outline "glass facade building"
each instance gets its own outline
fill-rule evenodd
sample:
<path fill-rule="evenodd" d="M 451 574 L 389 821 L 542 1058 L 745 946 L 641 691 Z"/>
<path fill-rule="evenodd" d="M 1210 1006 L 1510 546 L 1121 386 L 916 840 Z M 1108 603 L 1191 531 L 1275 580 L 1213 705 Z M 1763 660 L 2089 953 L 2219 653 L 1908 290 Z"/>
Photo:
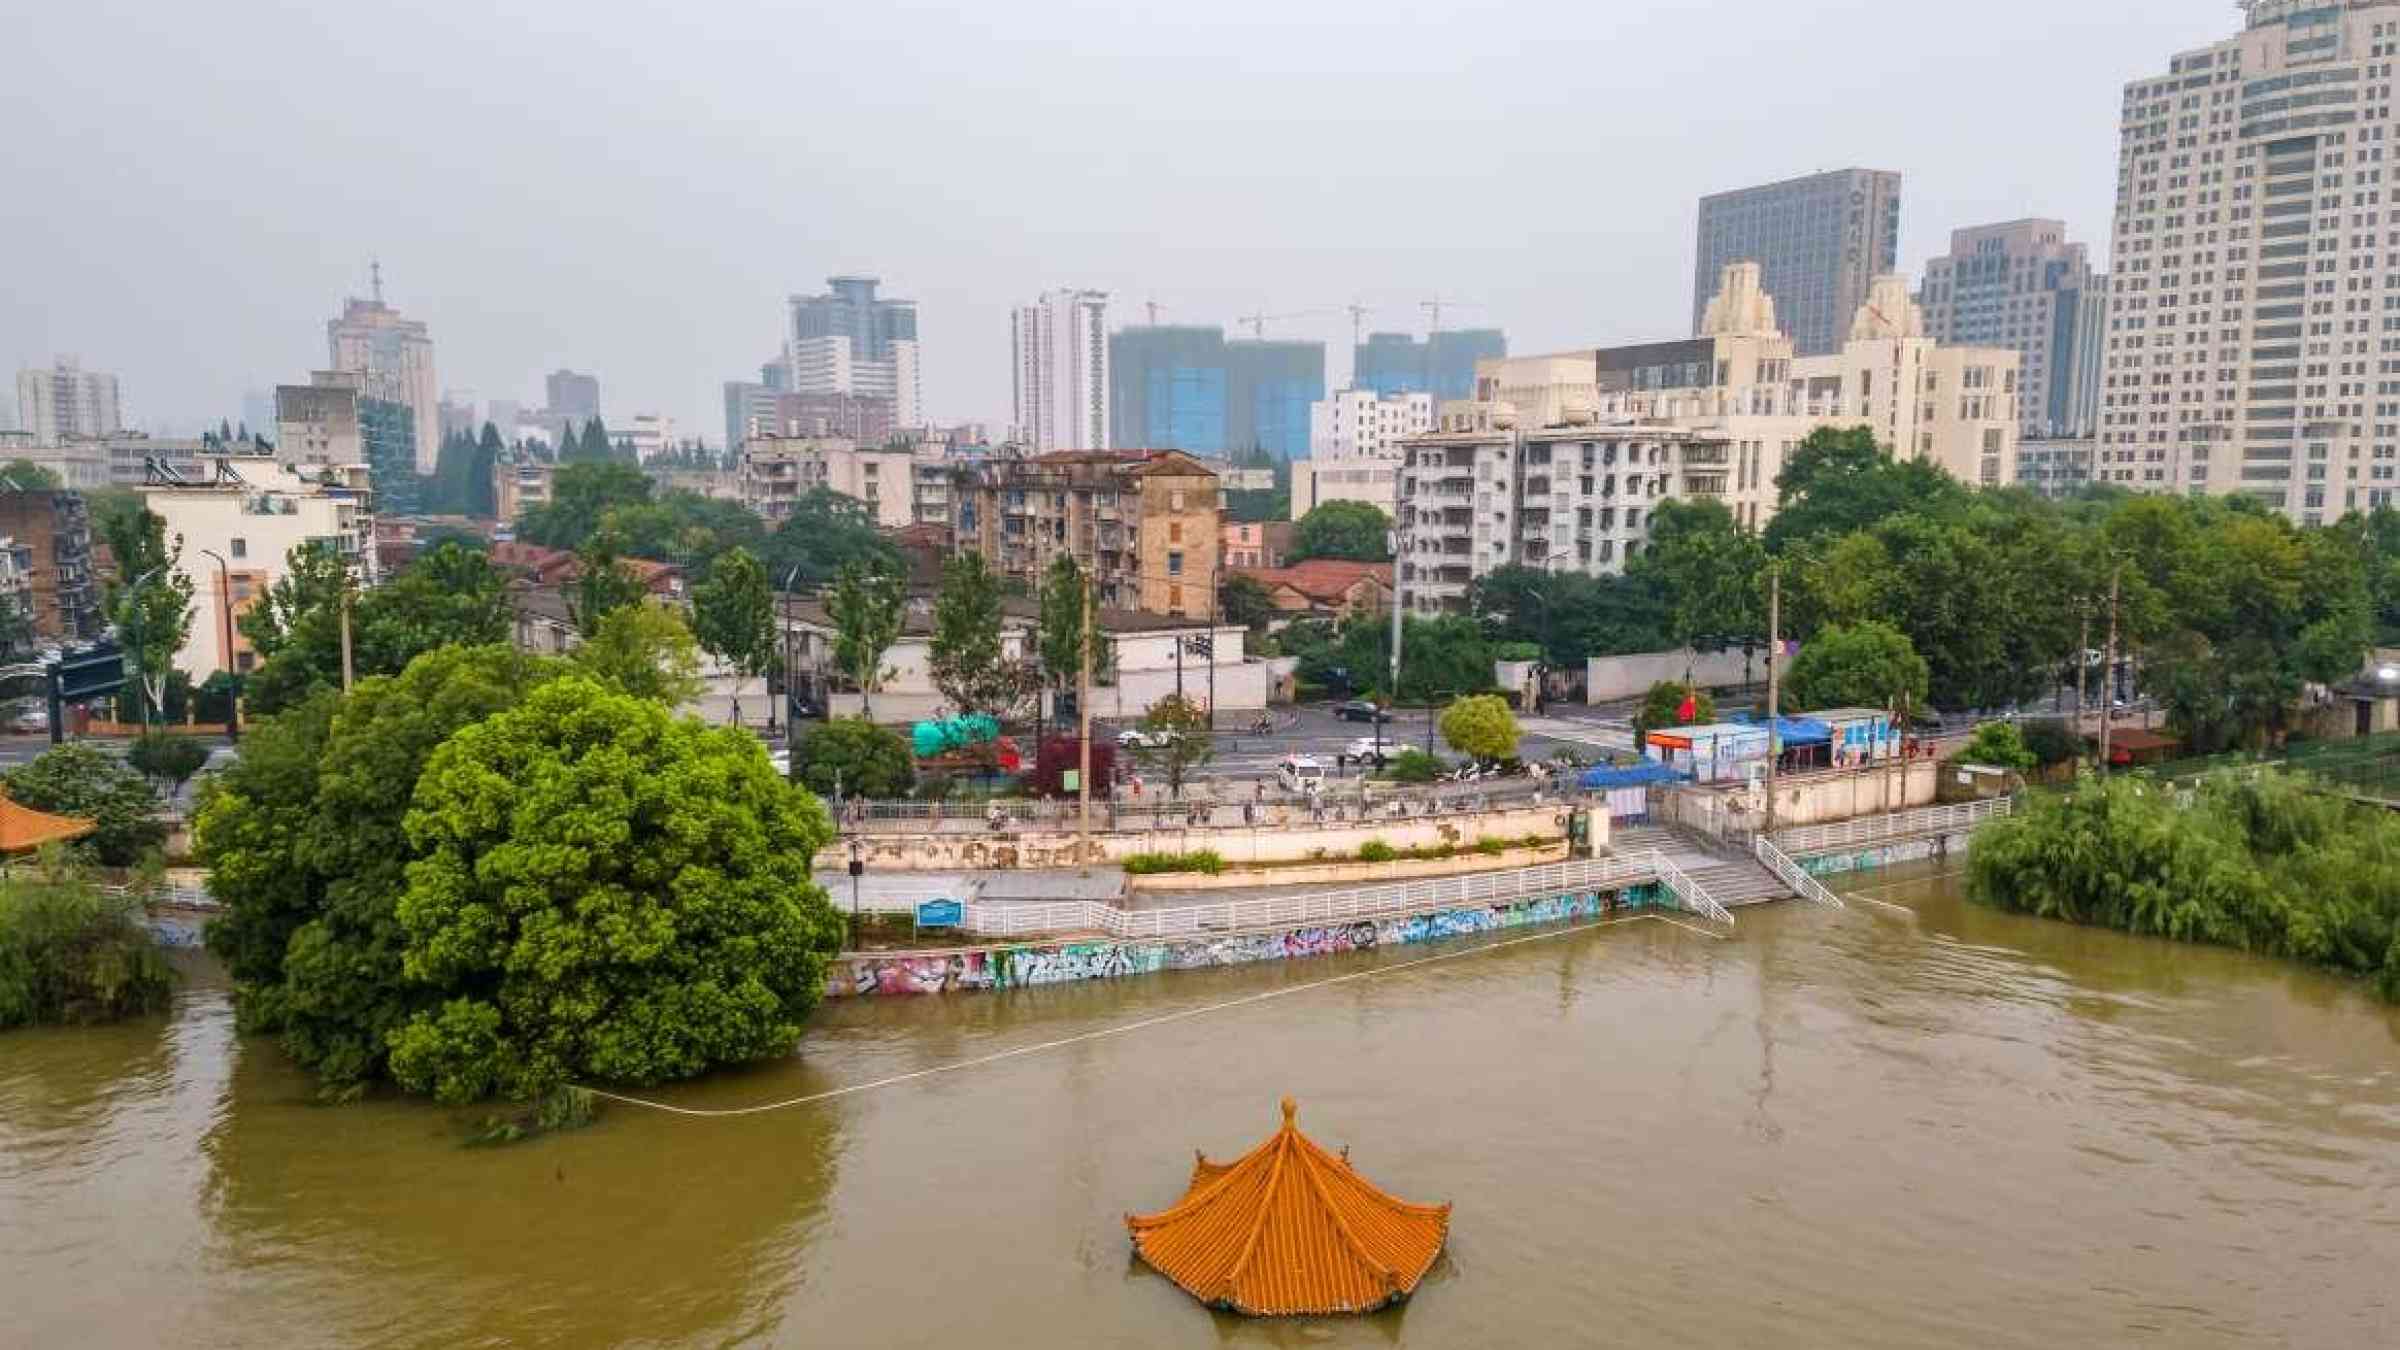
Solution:
<path fill-rule="evenodd" d="M 1157 326 L 1124 328 L 1110 337 L 1111 443 L 1124 448 L 1171 449 L 1220 457 L 1260 450 L 1282 459 L 1303 458 L 1308 454 L 1311 406 L 1325 395 L 1323 343 L 1227 340 L 1219 327 Z"/>
<path fill-rule="evenodd" d="M 1401 333 L 1372 333 L 1354 349 L 1353 386 L 1386 397 L 1412 393 L 1431 393 L 1437 402 L 1475 398 L 1477 360 L 1504 358 L 1507 354 L 1505 334 L 1496 328 L 1436 332 L 1423 340 Z"/>
<path fill-rule="evenodd" d="M 360 442 L 369 471 L 369 481 L 377 513 L 395 517 L 415 514 L 420 507 L 416 466 L 416 435 L 414 410 L 406 403 L 361 397 L 357 403 Z"/>
<path fill-rule="evenodd" d="M 1849 169 L 1703 197 L 1699 205 L 1692 331 L 1697 335 L 1725 265 L 1747 261 L 1761 264 L 1764 291 L 1773 299 L 1782 328 L 1793 340 L 1796 356 L 1838 353 L 1874 278 L 1896 271 L 1902 177 L 1892 172 Z"/>

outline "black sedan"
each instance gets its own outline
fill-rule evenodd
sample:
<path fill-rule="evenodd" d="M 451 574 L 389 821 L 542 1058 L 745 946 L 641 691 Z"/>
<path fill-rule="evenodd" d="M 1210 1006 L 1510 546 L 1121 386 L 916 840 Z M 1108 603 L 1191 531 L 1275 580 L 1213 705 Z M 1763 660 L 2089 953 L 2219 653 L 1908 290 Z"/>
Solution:
<path fill-rule="evenodd" d="M 1387 723 L 1393 720 L 1393 714 L 1387 709 L 1380 708 L 1371 701 L 1361 699 L 1343 703 L 1334 708 L 1335 715 L 1339 720 L 1370 723 L 1379 722 Z"/>

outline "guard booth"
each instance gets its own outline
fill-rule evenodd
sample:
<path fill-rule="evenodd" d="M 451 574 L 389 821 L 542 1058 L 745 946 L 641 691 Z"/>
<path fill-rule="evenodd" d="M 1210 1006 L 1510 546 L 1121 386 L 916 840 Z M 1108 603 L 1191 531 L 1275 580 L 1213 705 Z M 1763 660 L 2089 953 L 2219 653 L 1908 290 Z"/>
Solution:
<path fill-rule="evenodd" d="M 1740 782 L 1748 778 L 1750 764 L 1762 764 L 1770 751 L 1767 727 L 1740 723 L 1721 723 L 1650 731 L 1646 739 L 1646 757 L 1700 783 Z"/>

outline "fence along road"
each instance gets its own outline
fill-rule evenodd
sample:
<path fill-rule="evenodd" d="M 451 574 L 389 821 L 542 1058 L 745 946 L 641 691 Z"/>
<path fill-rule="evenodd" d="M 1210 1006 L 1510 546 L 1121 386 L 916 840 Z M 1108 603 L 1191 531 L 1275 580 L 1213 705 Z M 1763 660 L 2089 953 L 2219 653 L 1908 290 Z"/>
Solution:
<path fill-rule="evenodd" d="M 1158 939 L 1240 931 L 1297 928 L 1405 917 L 1462 908 L 1621 890 L 1635 885 L 1663 884 L 1682 909 L 1720 923 L 1733 924 L 1732 914 L 1656 850 L 1625 856 L 1447 878 L 1163 909 L 1130 911 L 1094 901 L 1043 903 L 966 903 L 962 930 L 984 938 L 1094 932 L 1120 939 Z"/>
<path fill-rule="evenodd" d="M 1362 780 L 1335 782 L 1317 795 L 1248 791 L 1200 792 L 1189 785 L 1181 801 L 1168 800 L 1156 789 L 1134 802 L 1120 787 L 1113 801 L 1093 801 L 1093 829 L 1120 832 L 1164 829 L 1313 823 L 1320 809 L 1327 821 L 1379 822 L 1543 803 L 1572 798 L 1548 780 L 1523 777 L 1365 792 Z M 943 802 L 855 799 L 829 805 L 844 834 L 990 833 L 988 810 L 993 803 L 978 799 Z M 1080 804 L 1073 799 L 1012 799 L 999 801 L 1008 829 L 1047 827 L 1071 831 L 1081 824 Z M 1244 805 L 1252 807 L 1252 819 L 1243 819 Z"/>

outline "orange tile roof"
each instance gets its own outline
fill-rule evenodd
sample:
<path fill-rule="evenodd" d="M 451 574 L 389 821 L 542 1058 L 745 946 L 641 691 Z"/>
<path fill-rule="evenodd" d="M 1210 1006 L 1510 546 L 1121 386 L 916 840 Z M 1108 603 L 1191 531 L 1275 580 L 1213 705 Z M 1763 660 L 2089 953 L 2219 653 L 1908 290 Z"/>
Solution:
<path fill-rule="evenodd" d="M 0 795 L 0 853 L 13 854 L 35 850 L 48 843 L 75 839 L 91 833 L 97 826 L 93 820 L 53 815 L 26 807 Z"/>
<path fill-rule="evenodd" d="M 1445 1244 L 1451 1206 L 1410 1205 L 1378 1189 L 1352 1170 L 1345 1155 L 1332 1154 L 1297 1131 L 1295 1103 L 1282 1101 L 1283 1125 L 1268 1141 L 1229 1165 L 1198 1158 L 1185 1197 L 1169 1211 L 1126 1219 L 1137 1252 L 1144 1260 L 1205 1304 L 1256 1316 L 1285 1316 L 1366 1313 L 1412 1295 Z"/>

